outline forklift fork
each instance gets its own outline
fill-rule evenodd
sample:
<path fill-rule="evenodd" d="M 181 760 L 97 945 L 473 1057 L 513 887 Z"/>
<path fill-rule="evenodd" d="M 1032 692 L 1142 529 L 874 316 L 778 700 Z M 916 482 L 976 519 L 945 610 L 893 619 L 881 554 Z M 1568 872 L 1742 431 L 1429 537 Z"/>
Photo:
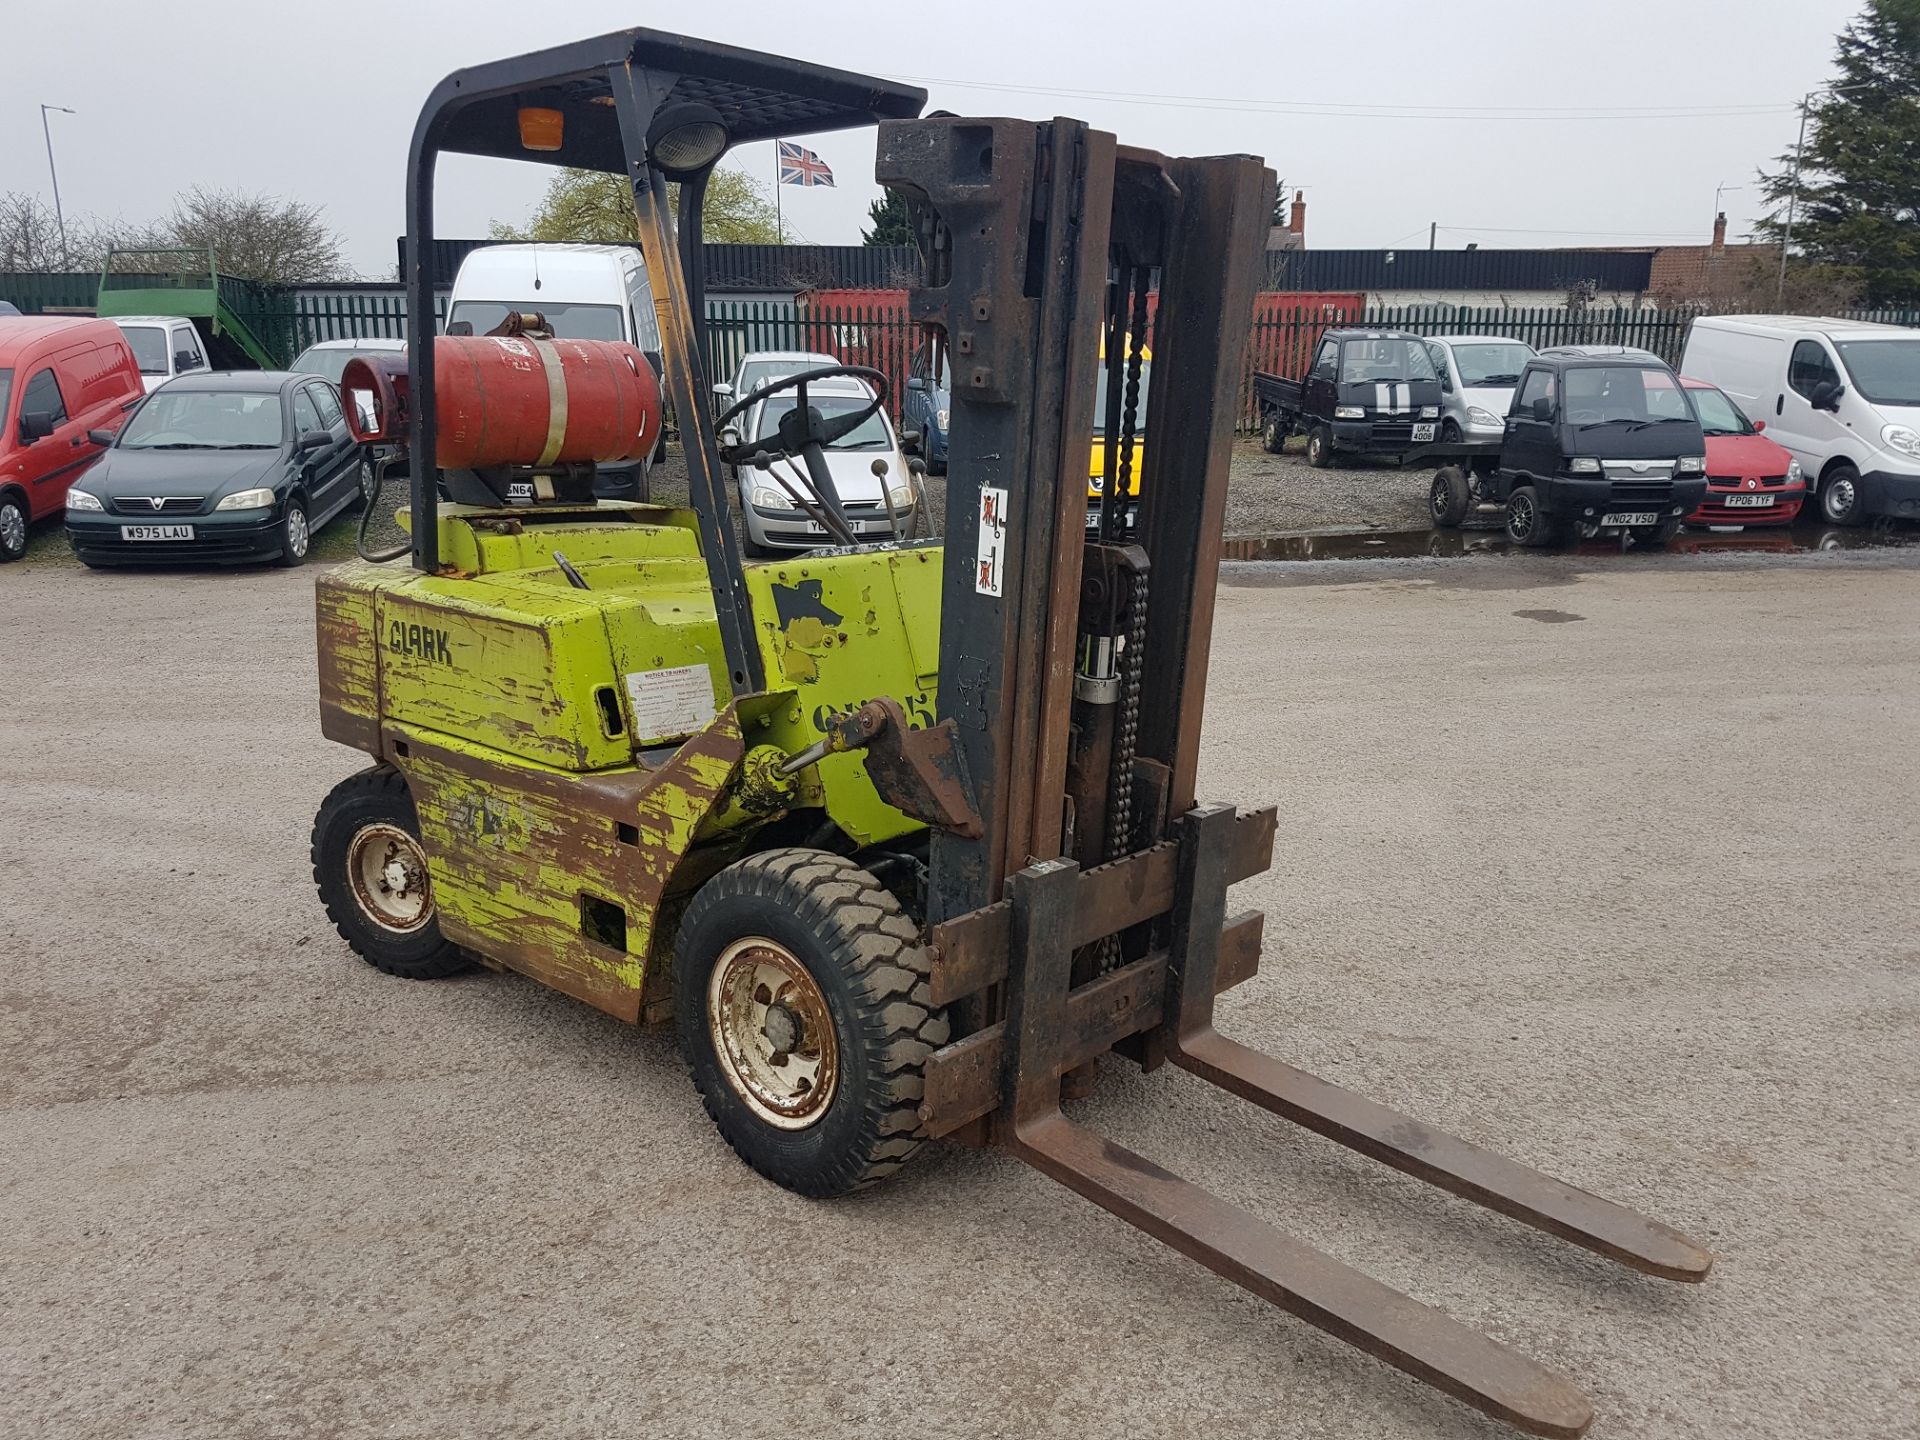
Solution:
<path fill-rule="evenodd" d="M 1223 1037 L 1213 1027 L 1215 993 L 1245 976 L 1244 964 L 1222 976 L 1222 953 L 1246 924 L 1225 918 L 1227 884 L 1264 866 L 1272 832 L 1270 814 L 1238 818 L 1230 806 L 1199 807 L 1177 822 L 1170 893 L 1151 883 L 1169 857 L 1139 854 L 1085 875 L 1072 860 L 1043 861 L 1009 877 L 1005 1027 L 994 1026 L 1001 1064 L 994 1132 L 1005 1148 L 1049 1177 L 1261 1298 L 1520 1429 L 1544 1436 L 1580 1436 L 1593 1417 L 1587 1399 L 1569 1383 L 1531 1360 L 1364 1275 L 1068 1119 L 1060 1111 L 1061 1075 L 1087 1059 L 1089 992 L 1127 990 L 1103 1011 L 1103 1034 L 1138 1033 L 1175 1065 L 1363 1154 L 1650 1275 L 1689 1282 L 1703 1279 L 1712 1261 L 1707 1252 L 1667 1227 L 1450 1135 Z M 1118 975 L 1071 987 L 1072 957 L 1103 909 L 1083 886 L 1114 894 L 1130 870 L 1170 929 L 1165 951 L 1135 964 L 1146 982 L 1117 988 Z M 938 1053 L 929 1069 L 927 1119 L 936 1126 L 951 1121 L 964 1040 Z M 966 964 L 967 938 L 956 927 L 957 955 L 940 952 L 935 974 Z M 1105 914 L 1126 922 L 1138 918 L 1138 906 Z"/>

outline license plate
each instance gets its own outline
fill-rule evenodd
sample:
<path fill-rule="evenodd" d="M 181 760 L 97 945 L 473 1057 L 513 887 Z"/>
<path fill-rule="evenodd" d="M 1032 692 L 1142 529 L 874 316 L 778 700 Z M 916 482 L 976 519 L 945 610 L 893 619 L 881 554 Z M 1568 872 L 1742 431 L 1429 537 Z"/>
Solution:
<path fill-rule="evenodd" d="M 1430 422 L 1423 424 L 1415 424 L 1412 428 L 1412 440 L 1416 443 L 1432 442 L 1435 438 L 1436 426 Z"/>
<path fill-rule="evenodd" d="M 1659 517 L 1658 512 L 1623 512 L 1606 515 L 1601 522 L 1603 526 L 1620 527 L 1639 527 L 1652 526 L 1658 523 Z"/>
<path fill-rule="evenodd" d="M 1729 494 L 1724 497 L 1724 504 L 1731 508 L 1768 508 L 1774 506 L 1776 497 L 1770 494 Z"/>
<path fill-rule="evenodd" d="M 126 541 L 191 541 L 195 534 L 194 526 L 188 524 L 124 525 L 120 527 L 121 538 Z"/>

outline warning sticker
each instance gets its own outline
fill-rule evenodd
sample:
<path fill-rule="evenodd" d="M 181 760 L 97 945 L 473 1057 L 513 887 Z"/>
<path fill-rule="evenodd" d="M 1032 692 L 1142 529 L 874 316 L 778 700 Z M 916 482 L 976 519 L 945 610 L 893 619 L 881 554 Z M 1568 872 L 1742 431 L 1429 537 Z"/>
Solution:
<path fill-rule="evenodd" d="M 634 717 L 635 739 L 643 744 L 682 739 L 703 729 L 715 716 L 712 678 L 707 666 L 698 664 L 625 674 L 624 681 Z"/>
<path fill-rule="evenodd" d="M 977 543 L 976 592 L 999 598 L 1003 593 L 1003 571 L 1007 521 L 1007 491 L 1003 488 L 981 487 Z"/>

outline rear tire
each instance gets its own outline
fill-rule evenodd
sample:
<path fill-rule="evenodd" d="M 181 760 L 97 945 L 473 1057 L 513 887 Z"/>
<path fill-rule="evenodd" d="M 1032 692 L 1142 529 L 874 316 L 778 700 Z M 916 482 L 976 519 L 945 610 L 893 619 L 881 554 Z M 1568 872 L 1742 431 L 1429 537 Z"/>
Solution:
<path fill-rule="evenodd" d="M 1308 464 L 1315 468 L 1330 468 L 1334 463 L 1334 449 L 1331 435 L 1325 426 L 1316 426 L 1308 435 L 1305 454 Z"/>
<path fill-rule="evenodd" d="M 1445 528 L 1456 528 L 1462 523 L 1471 505 L 1471 493 L 1466 474 L 1458 466 L 1446 466 L 1436 473 L 1430 487 L 1429 503 L 1431 515 L 1436 525 Z"/>
<path fill-rule="evenodd" d="M 1265 417 L 1262 428 L 1262 445 L 1266 453 L 1278 455 L 1284 453 L 1285 443 L 1291 428 L 1277 413 L 1271 412 Z"/>
<path fill-rule="evenodd" d="M 1858 526 L 1866 520 L 1859 472 L 1852 465 L 1843 463 L 1834 467 L 1825 478 L 1819 490 L 1819 501 L 1822 515 L 1829 523 L 1845 526 Z"/>
<path fill-rule="evenodd" d="M 1531 547 L 1548 546 L 1556 541 L 1558 528 L 1541 510 L 1537 490 L 1532 485 L 1521 485 L 1512 491 L 1507 500 L 1506 528 L 1509 540 L 1516 544 Z"/>
<path fill-rule="evenodd" d="M 441 935 L 426 856 L 420 845 L 417 814 L 403 777 L 391 767 L 377 766 L 343 780 L 323 799 L 312 830 L 311 863 L 320 898 L 337 932 L 370 966 L 401 978 L 422 980 L 448 977 L 473 968 L 472 960 Z"/>
<path fill-rule="evenodd" d="M 10 492 L 0 496 L 0 564 L 22 559 L 27 550 L 29 519 L 25 503 L 17 494 Z"/>
<path fill-rule="evenodd" d="M 875 877 L 843 857 L 812 849 L 786 848 L 749 857 L 719 872 L 697 891 L 681 922 L 674 960 L 675 1017 L 680 1046 L 707 1111 L 727 1143 L 752 1169 L 788 1190 L 815 1198 L 841 1195 L 878 1181 L 900 1168 L 926 1138 L 918 1115 L 926 1061 L 951 1035 L 946 1015 L 931 1001 L 930 961 L 915 924 Z"/>

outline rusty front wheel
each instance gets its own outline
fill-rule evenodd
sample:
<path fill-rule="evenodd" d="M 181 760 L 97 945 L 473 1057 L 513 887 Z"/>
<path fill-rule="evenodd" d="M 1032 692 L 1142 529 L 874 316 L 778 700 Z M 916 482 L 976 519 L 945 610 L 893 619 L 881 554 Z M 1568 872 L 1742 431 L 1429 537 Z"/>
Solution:
<path fill-rule="evenodd" d="M 343 780 L 323 801 L 314 824 L 311 855 L 316 886 L 335 929 L 363 959 L 382 971 L 409 979 L 442 978 L 471 968 L 471 961 L 440 934 L 427 855 L 420 841 L 417 815 L 402 775 L 382 765 Z"/>
<path fill-rule="evenodd" d="M 898 1169 L 925 1139 L 918 1114 L 927 1057 L 950 1037 L 947 1018 L 931 1001 L 928 960 L 915 925 L 878 879 L 843 856 L 797 848 L 772 851 L 740 861 L 715 875 L 695 894 L 682 920 L 674 961 L 675 1013 L 680 1045 L 709 1114 L 735 1153 L 763 1175 L 802 1195 L 831 1197 L 868 1185 Z"/>

